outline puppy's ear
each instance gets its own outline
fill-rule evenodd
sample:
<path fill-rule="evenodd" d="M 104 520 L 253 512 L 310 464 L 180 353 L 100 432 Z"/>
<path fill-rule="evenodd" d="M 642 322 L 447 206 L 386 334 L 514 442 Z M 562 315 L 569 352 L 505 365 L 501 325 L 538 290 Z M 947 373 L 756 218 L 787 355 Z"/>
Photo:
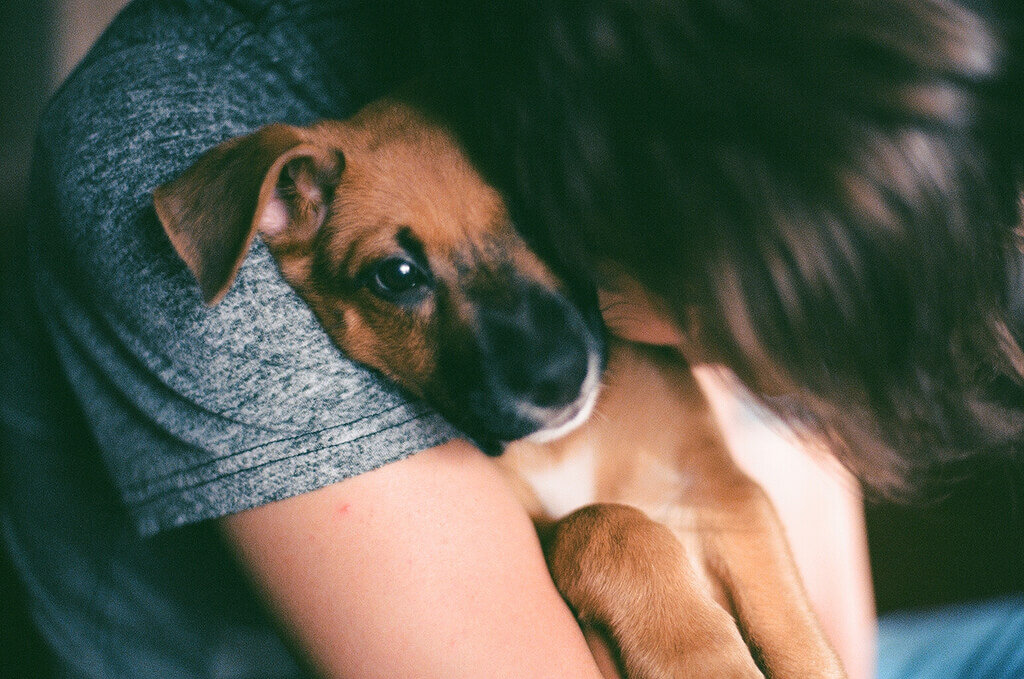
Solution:
<path fill-rule="evenodd" d="M 180 177 L 157 188 L 153 194 L 156 213 L 174 248 L 199 282 L 205 303 L 215 305 L 229 289 L 257 230 L 270 242 L 296 242 L 311 239 L 326 219 L 331 198 L 344 166 L 344 158 L 338 150 L 323 148 L 307 141 L 305 129 L 275 123 L 249 135 L 229 140 L 208 151 Z"/>

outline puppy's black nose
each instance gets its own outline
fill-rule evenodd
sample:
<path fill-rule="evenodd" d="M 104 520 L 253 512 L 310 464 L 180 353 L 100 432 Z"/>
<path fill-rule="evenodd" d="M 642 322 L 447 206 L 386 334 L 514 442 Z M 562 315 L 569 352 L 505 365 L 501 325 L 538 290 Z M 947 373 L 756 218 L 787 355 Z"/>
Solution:
<path fill-rule="evenodd" d="M 525 401 L 541 407 L 557 407 L 569 404 L 577 398 L 587 374 L 588 363 L 585 345 L 569 337 L 565 337 L 559 342 L 552 342 L 550 346 L 538 351 L 524 351 L 520 366 L 510 366 L 509 387 L 514 393 Z"/>
<path fill-rule="evenodd" d="M 485 361 L 498 385 L 504 388 L 516 402 L 544 408 L 554 408 L 571 404 L 579 395 L 589 370 L 589 351 L 584 323 L 575 309 L 558 294 L 538 287 L 529 287 L 510 305 L 482 310 L 480 317 Z"/>

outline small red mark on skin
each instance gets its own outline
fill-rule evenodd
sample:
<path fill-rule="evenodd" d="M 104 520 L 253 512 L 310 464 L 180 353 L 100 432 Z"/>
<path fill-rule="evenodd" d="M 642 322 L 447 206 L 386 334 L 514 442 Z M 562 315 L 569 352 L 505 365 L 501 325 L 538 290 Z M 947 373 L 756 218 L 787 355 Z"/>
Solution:
<path fill-rule="evenodd" d="M 336 510 L 337 516 L 345 516 L 349 511 L 351 507 L 349 503 L 342 503 L 337 506 Z"/>

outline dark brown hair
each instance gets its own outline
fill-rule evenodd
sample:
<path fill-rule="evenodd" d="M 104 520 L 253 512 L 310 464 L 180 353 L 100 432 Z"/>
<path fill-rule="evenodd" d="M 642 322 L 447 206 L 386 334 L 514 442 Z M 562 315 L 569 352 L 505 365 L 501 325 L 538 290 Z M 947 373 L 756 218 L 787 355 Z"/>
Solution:
<path fill-rule="evenodd" d="M 963 7 L 936 0 L 607 0 L 568 2 L 404 3 L 405 43 L 429 78 L 429 88 L 487 176 L 506 196 L 522 229 L 580 271 L 592 271 L 600 260 L 614 259 L 667 301 L 707 359 L 723 362 L 774 411 L 826 434 L 840 458 L 865 481 L 882 491 L 899 491 L 921 470 L 978 450 L 1013 452 L 1024 437 L 1024 392 L 1018 387 L 1023 358 L 1006 324 L 1008 274 L 1016 256 L 1023 103 L 1012 23 L 996 24 Z"/>

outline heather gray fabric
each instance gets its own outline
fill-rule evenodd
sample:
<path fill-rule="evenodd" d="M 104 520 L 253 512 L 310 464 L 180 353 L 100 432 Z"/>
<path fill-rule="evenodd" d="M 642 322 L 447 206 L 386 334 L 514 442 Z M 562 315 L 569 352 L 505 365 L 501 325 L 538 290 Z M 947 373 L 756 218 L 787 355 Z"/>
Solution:
<path fill-rule="evenodd" d="M 29 587 L 35 620 L 60 656 L 67 677 L 290 677 L 302 675 L 208 525 L 198 522 L 317 488 L 443 442 L 456 434 L 439 416 L 340 356 L 296 294 L 282 282 L 263 244 L 256 242 L 230 294 L 213 310 L 202 305 L 197 286 L 169 245 L 151 209 L 150 190 L 184 170 L 205 148 L 274 120 L 302 124 L 318 118 L 345 116 L 386 83 L 360 47 L 370 40 L 358 3 L 323 0 L 138 0 L 119 18 L 53 100 L 41 125 L 32 185 L 33 216 L 11 241 L 28 245 L 6 294 L 2 339 L 2 426 L 4 437 L 4 538 Z"/>

